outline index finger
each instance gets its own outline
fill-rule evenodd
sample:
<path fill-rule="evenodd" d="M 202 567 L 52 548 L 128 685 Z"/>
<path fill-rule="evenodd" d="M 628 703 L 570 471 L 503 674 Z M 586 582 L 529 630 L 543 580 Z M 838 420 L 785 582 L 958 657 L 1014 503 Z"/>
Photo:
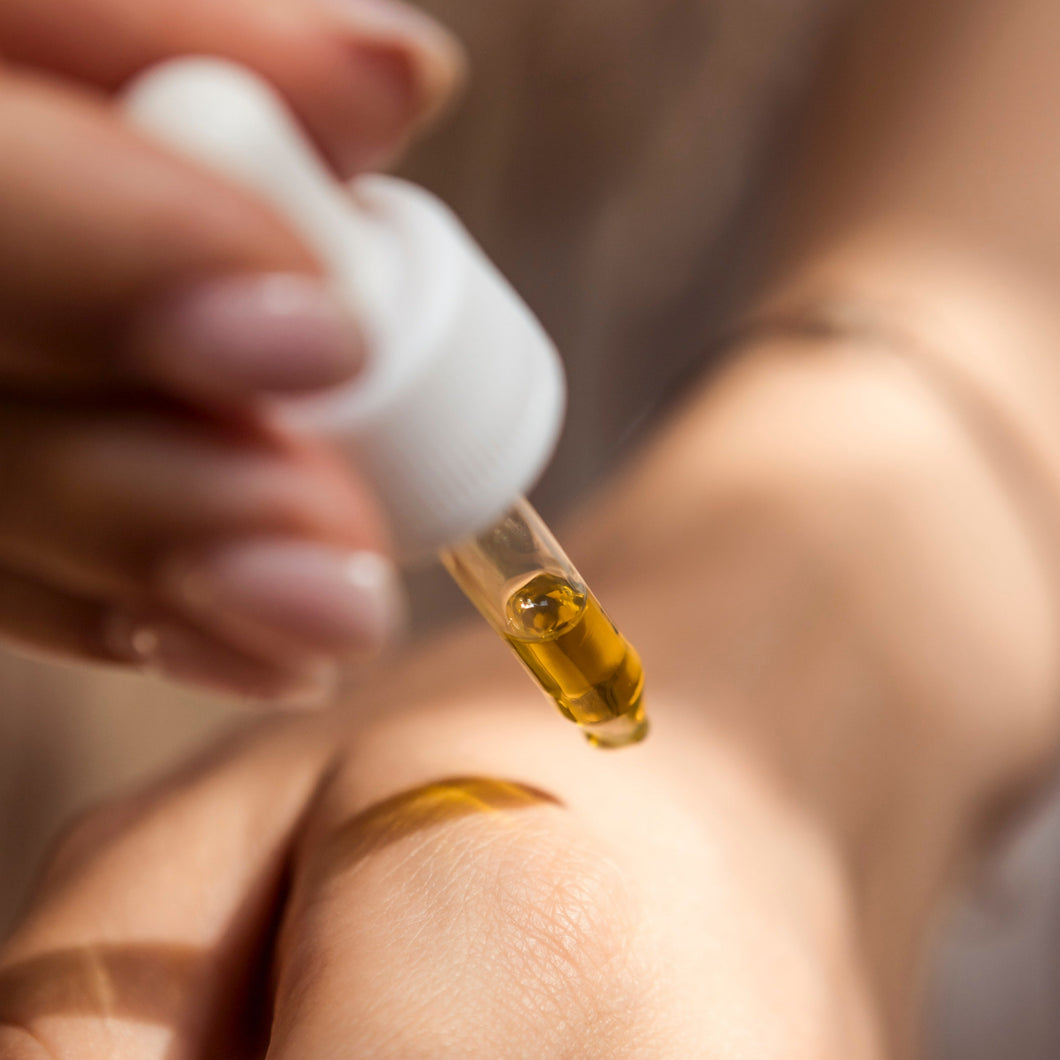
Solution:
<path fill-rule="evenodd" d="M 340 171 L 353 172 L 376 163 L 402 143 L 413 127 L 434 114 L 460 79 L 461 54 L 453 38 L 436 23 L 412 8 L 385 0 L 178 0 L 36 0 L 32 3 L 0 0 L 0 54 L 13 61 L 114 91 L 149 65 L 183 54 L 221 55 L 254 68 L 284 93 Z"/>

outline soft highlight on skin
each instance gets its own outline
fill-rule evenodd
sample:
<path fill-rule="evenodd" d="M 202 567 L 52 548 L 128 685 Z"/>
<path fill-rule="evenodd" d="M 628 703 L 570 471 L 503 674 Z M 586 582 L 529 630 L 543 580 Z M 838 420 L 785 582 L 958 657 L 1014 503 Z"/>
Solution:
<path fill-rule="evenodd" d="M 316 871 L 319 876 L 326 877 L 339 874 L 394 843 L 422 832 L 471 816 L 488 815 L 500 822 L 514 812 L 544 805 L 562 807 L 560 800 L 547 792 L 519 782 L 470 776 L 446 778 L 405 791 L 371 805 L 339 827 L 328 844 Z"/>

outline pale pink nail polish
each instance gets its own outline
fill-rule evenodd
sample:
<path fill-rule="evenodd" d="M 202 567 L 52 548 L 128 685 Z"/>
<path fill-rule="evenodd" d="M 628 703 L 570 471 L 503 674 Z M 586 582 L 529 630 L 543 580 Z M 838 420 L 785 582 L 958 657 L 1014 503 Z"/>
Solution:
<path fill-rule="evenodd" d="M 354 376 L 366 358 L 362 340 L 348 308 L 324 281 L 311 276 L 279 273 L 222 277 L 196 284 L 165 296 L 146 309 L 131 331 L 128 354 L 136 370 L 197 398 L 236 399 L 258 393 L 297 393 L 334 386 Z"/>
<path fill-rule="evenodd" d="M 168 593 L 195 614 L 211 615 L 220 623 L 226 616 L 244 627 L 253 626 L 307 650 L 336 655 L 377 653 L 396 632 L 403 618 L 403 602 L 397 573 L 386 557 L 367 551 L 346 553 L 323 545 L 284 539 L 260 539 L 229 545 L 193 559 L 172 564 L 164 579 Z"/>

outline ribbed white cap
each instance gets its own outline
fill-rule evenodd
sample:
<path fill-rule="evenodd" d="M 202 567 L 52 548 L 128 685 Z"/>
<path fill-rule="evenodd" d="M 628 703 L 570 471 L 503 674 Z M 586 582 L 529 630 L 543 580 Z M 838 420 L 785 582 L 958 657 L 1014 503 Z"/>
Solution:
<path fill-rule="evenodd" d="M 192 58 L 170 62 L 141 77 L 127 94 L 127 111 L 134 124 L 255 190 L 277 207 L 319 256 L 358 317 L 370 350 L 370 364 L 354 383 L 290 404 L 288 412 L 299 424 L 338 442 L 370 480 L 388 511 L 400 552 L 408 559 L 485 529 L 534 483 L 549 459 L 562 424 L 565 390 L 560 358 L 536 319 L 447 208 L 422 188 L 386 176 L 361 177 L 345 188 L 334 181 L 276 93 L 252 73 L 222 60 Z"/>

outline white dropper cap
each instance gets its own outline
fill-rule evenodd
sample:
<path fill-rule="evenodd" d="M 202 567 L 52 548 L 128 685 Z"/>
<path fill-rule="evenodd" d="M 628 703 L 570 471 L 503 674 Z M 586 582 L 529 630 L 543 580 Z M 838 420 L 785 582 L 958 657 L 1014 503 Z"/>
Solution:
<path fill-rule="evenodd" d="M 247 186 L 272 203 L 317 254 L 359 321 L 370 352 L 369 366 L 354 382 L 296 404 L 297 422 L 339 444 L 371 482 L 389 514 L 399 554 L 409 559 L 455 542 L 486 528 L 534 484 L 552 453 L 561 425 L 566 390 L 557 352 L 537 320 L 447 208 L 422 188 L 390 177 L 365 175 L 346 188 L 335 181 L 279 96 L 257 76 L 234 64 L 207 57 L 168 62 L 138 79 L 125 98 L 128 115 L 136 126 Z"/>

